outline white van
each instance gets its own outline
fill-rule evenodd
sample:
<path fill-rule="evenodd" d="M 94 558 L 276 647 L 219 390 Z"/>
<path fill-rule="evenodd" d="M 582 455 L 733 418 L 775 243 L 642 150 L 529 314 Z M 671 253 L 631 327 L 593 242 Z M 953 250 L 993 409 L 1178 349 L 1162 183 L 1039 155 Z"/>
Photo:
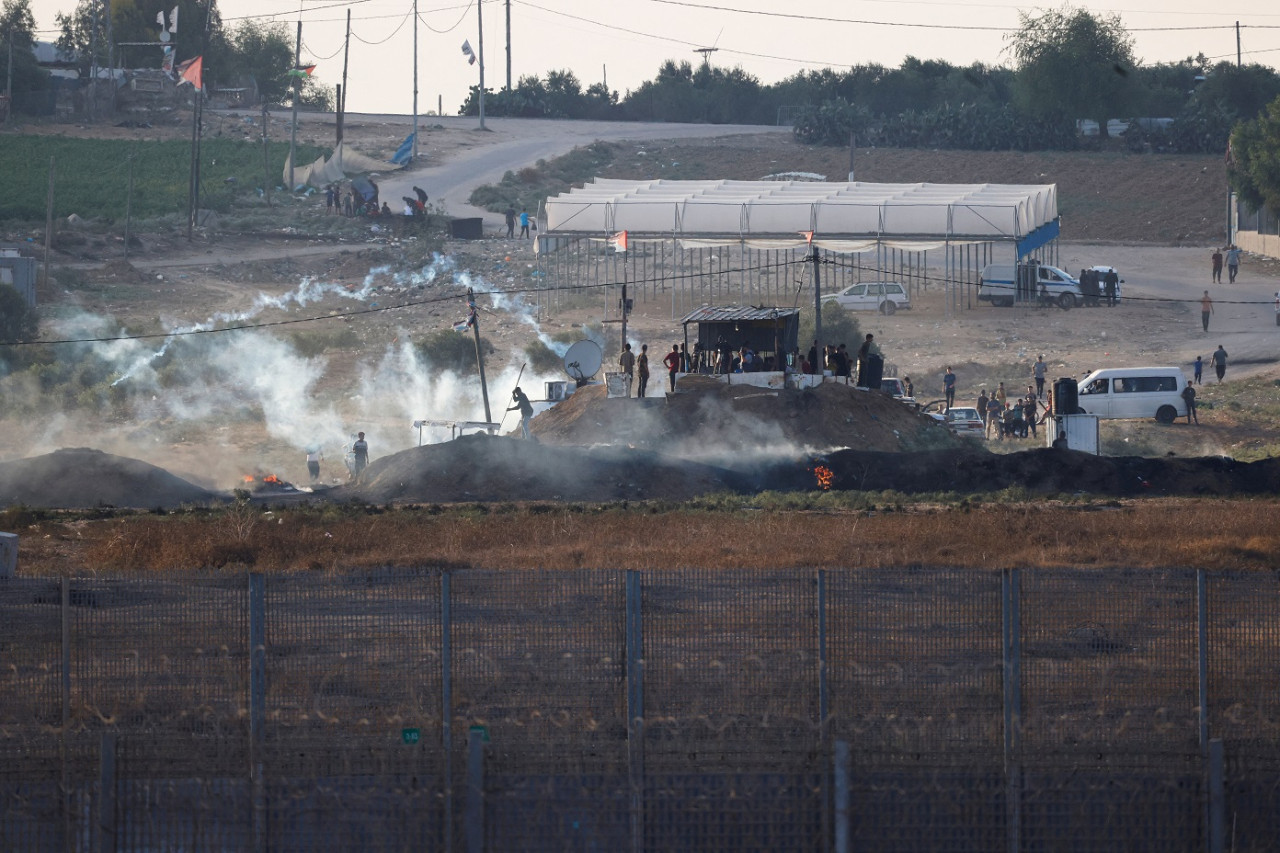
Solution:
<path fill-rule="evenodd" d="M 1015 305 L 1015 300 L 1032 303 L 1040 301 L 1051 302 L 1065 309 L 1083 305 L 1084 297 L 1077 279 L 1061 269 L 1046 264 L 1032 263 L 1016 264 L 989 264 L 983 269 L 979 283 L 978 300 L 991 302 L 995 306 L 1009 307 Z M 1020 281 L 1020 271 L 1023 275 Z"/>
<path fill-rule="evenodd" d="M 1140 367 L 1136 368 L 1113 368 L 1097 370 L 1089 374 L 1078 384 L 1078 412 L 1105 418 L 1124 419 L 1153 418 L 1162 423 L 1172 423 L 1176 418 L 1187 414 L 1186 402 L 1181 395 L 1187 384 L 1185 376 L 1179 367 Z"/>

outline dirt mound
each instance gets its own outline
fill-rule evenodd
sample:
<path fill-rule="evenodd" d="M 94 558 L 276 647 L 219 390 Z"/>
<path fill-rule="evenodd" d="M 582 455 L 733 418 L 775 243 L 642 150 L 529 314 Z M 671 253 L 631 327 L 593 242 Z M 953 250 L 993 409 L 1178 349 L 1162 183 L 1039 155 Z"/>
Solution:
<path fill-rule="evenodd" d="M 19 504 L 34 507 L 63 508 L 88 508 L 107 506 L 140 508 L 175 507 L 185 503 L 202 504 L 218 499 L 217 495 L 148 463 L 87 448 L 59 449 L 43 456 L 0 463 L 0 506 Z"/>
<path fill-rule="evenodd" d="M 1021 487 L 1034 494 L 1090 493 L 1099 495 L 1130 496 L 1273 494 L 1280 488 L 1280 458 L 1245 463 L 1222 457 L 1183 458 L 1109 457 L 1043 448 L 1010 454 L 994 454 L 978 448 L 912 453 L 874 453 L 846 450 L 829 454 L 820 461 L 834 473 L 832 488 L 842 490 L 979 493 Z M 761 475 L 774 488 L 812 488 L 813 476 L 783 465 Z"/>
<path fill-rule="evenodd" d="M 771 389 L 745 385 L 728 385 L 695 375 L 681 380 L 679 393 L 641 399 L 607 398 L 604 386 L 587 386 L 531 421 L 531 431 L 545 444 L 569 445 L 620 444 L 689 456 L 713 447 L 728 450 L 762 449 L 780 451 L 797 448 L 823 449 L 844 447 L 891 452 L 912 451 L 957 446 L 958 440 L 931 419 L 884 394 L 830 382 L 808 390 Z"/>
<path fill-rule="evenodd" d="M 478 434 L 439 444 L 413 448 L 372 462 L 355 484 L 329 492 L 336 499 L 356 498 L 373 503 L 553 500 L 594 502 L 646 499 L 680 500 L 711 492 L 740 490 L 743 484 L 731 474 L 720 469 L 629 448 L 573 448 L 548 446 L 531 441 Z"/>
<path fill-rule="evenodd" d="M 126 260 L 117 259 L 109 261 L 90 275 L 97 283 L 125 284 L 142 284 L 152 281 L 149 277 Z"/>

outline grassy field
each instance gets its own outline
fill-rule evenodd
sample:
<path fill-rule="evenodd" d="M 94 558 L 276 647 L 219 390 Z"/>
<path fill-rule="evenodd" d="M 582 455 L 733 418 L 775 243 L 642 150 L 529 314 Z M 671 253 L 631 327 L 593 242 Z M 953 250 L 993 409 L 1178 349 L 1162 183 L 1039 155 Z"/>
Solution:
<path fill-rule="evenodd" d="M 54 177 L 53 217 L 62 219 L 74 213 L 84 219 L 110 224 L 125 220 L 131 160 L 133 164 L 132 216 L 141 220 L 185 211 L 188 199 L 191 147 L 189 142 L 75 139 L 38 135 L 0 135 L 0 201 L 0 220 L 21 221 L 42 225 L 45 218 L 51 163 Z M 226 212 L 242 199 L 257 199 L 266 173 L 278 184 L 289 150 L 285 143 L 270 143 L 265 171 L 262 145 L 224 139 L 201 142 L 201 207 Z M 324 152 L 315 146 L 298 146 L 298 162 L 310 162 Z"/>
<path fill-rule="evenodd" d="M 352 505 L 274 507 L 242 502 L 221 510 L 186 510 L 169 514 L 41 511 L 15 507 L 0 513 L 0 528 L 21 534 L 23 575 L 163 576 L 166 572 L 211 568 L 228 571 L 355 571 L 384 566 L 564 570 L 595 567 L 623 569 L 750 569 L 940 566 L 981 569 L 1066 566 L 1150 569 L 1169 567 L 1271 570 L 1280 547 L 1276 500 L 1214 500 L 1176 499 L 1125 501 L 1071 497 L 1048 501 L 1011 491 L 985 496 L 938 495 L 928 500 L 891 493 L 822 493 L 708 497 L 685 504 L 557 505 L 477 504 L 383 509 Z"/>

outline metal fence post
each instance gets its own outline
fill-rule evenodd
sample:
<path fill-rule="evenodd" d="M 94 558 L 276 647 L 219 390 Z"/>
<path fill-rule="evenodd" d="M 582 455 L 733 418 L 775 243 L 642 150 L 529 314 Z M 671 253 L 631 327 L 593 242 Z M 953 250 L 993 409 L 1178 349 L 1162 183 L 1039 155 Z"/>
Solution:
<path fill-rule="evenodd" d="M 16 576 L 18 559 L 19 539 L 17 534 L 0 532 L 0 578 L 11 578 Z"/>
<path fill-rule="evenodd" d="M 1003 570 L 1001 580 L 1002 606 L 1002 638 L 1004 725 L 1004 760 L 1006 780 L 1006 813 L 1007 847 L 1009 853 L 1019 853 L 1021 845 L 1021 769 L 1019 760 L 1021 715 L 1021 686 L 1020 569 Z"/>
<path fill-rule="evenodd" d="M 850 853 L 850 746 L 846 740 L 837 740 L 834 745 L 835 803 L 835 853 Z"/>
<path fill-rule="evenodd" d="M 452 712 L 451 683 L 451 575 L 447 572 L 441 572 L 441 667 L 442 719 L 441 734 L 443 757 L 444 813 L 443 818 L 444 850 L 449 853 L 453 851 L 453 794 L 452 761 Z"/>
<path fill-rule="evenodd" d="M 469 733 L 467 759 L 468 792 L 465 817 L 467 846 L 468 853 L 484 853 L 485 845 L 484 796 L 485 792 L 484 777 L 484 748 L 486 733 L 482 726 L 473 726 Z"/>
<path fill-rule="evenodd" d="M 117 848 L 116 841 L 117 816 L 116 735 L 105 731 L 101 737 L 99 795 L 97 811 L 96 843 L 95 848 L 99 853 L 115 853 Z"/>
<path fill-rule="evenodd" d="M 1207 846 L 1208 853 L 1225 853 L 1226 825 L 1224 755 L 1223 741 L 1219 739 L 1212 739 L 1208 746 L 1209 766 L 1208 770 L 1209 780 L 1208 791 L 1209 799 L 1208 808 L 1209 812 Z"/>
<path fill-rule="evenodd" d="M 824 754 L 830 736 L 829 725 L 829 686 L 828 677 L 826 605 L 826 570 L 819 569 L 817 573 L 818 647 L 818 697 L 820 754 Z M 831 831 L 830 776 L 830 768 L 824 766 L 822 776 L 822 828 L 824 849 L 830 849 L 832 835 Z"/>
<path fill-rule="evenodd" d="M 628 570 L 626 574 L 626 664 L 628 731 L 628 768 L 630 795 L 631 846 L 633 853 L 641 853 L 644 849 L 644 735 L 643 676 L 644 672 L 642 610 L 642 588 L 640 571 Z"/>
<path fill-rule="evenodd" d="M 70 598 L 70 578 L 60 577 L 61 658 L 61 721 L 59 737 L 59 746 L 61 770 L 60 783 L 60 795 L 62 814 L 63 849 L 69 851 L 75 849 L 75 839 L 72 827 L 72 814 L 67 742 L 70 719 L 71 693 L 71 644 L 72 640 Z"/>
<path fill-rule="evenodd" d="M 1202 752 L 1208 748 L 1209 725 L 1208 708 L 1209 695 L 1208 670 L 1208 622 L 1207 577 L 1205 569 L 1197 569 L 1196 576 L 1197 610 L 1197 633 L 1199 728 L 1198 742 Z"/>
<path fill-rule="evenodd" d="M 263 746 L 264 742 L 265 708 L 266 646 L 265 623 L 265 582 L 262 573 L 250 573 L 248 577 L 249 685 L 249 742 L 251 801 L 251 845 L 255 853 L 265 853 L 267 846 L 266 817 L 266 797 Z"/>

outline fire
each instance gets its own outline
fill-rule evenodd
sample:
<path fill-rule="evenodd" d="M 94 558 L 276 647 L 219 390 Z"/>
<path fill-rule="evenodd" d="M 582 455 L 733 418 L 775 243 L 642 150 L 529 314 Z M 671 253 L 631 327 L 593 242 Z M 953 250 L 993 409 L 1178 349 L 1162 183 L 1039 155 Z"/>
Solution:
<path fill-rule="evenodd" d="M 255 477 L 251 475 L 245 475 L 243 478 L 243 482 L 247 483 L 251 483 L 255 481 Z"/>
<path fill-rule="evenodd" d="M 275 484 L 279 484 L 282 482 L 275 474 L 270 474 L 263 477 L 262 480 L 265 483 Z"/>
<path fill-rule="evenodd" d="M 818 485 L 824 490 L 830 490 L 834 478 L 834 472 L 830 469 L 821 465 L 817 465 L 813 470 Z"/>

